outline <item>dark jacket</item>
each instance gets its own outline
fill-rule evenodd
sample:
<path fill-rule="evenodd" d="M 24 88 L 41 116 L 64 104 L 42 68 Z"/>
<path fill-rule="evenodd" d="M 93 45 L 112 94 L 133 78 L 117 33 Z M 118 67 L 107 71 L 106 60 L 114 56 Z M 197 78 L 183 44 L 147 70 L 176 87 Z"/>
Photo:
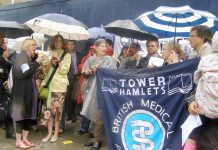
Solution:
<path fill-rule="evenodd" d="M 13 77 L 13 83 L 12 96 L 13 100 L 12 105 L 12 117 L 15 121 L 19 121 L 16 116 L 22 116 L 23 118 L 27 118 L 31 117 L 32 113 L 32 105 L 33 95 L 34 89 L 33 78 L 35 74 L 36 70 L 40 65 L 37 61 L 31 62 L 31 61 L 26 53 L 27 52 L 22 52 L 19 54 L 17 54 L 17 57 L 12 71 Z M 21 68 L 21 67 L 24 63 L 30 67 L 25 71 L 23 72 Z M 14 116 L 13 111 L 16 110 L 16 114 Z"/>
<path fill-rule="evenodd" d="M 1 102 L 5 99 L 3 98 L 5 93 L 6 93 L 6 91 L 3 86 L 3 83 L 8 79 L 9 71 L 13 64 L 12 62 L 5 60 L 0 54 L 0 102 Z"/>
<path fill-rule="evenodd" d="M 71 79 L 72 81 L 74 77 L 74 70 L 73 72 L 74 65 L 73 67 L 74 63 L 73 65 L 73 60 L 71 60 L 71 63 L 70 68 L 68 74 L 68 78 L 71 83 Z M 77 62 L 77 68 L 78 70 L 78 65 L 79 65 L 81 61 L 81 57 L 80 53 L 76 52 Z M 78 73 L 79 75 L 79 70 Z M 72 55 L 71 58 L 72 59 Z"/>
<path fill-rule="evenodd" d="M 148 53 L 146 56 L 146 57 L 141 58 L 141 61 L 140 59 L 138 66 L 137 64 L 137 68 L 147 68 L 151 57 Z M 156 57 L 161 58 L 161 57 L 157 52 Z"/>
<path fill-rule="evenodd" d="M 137 60 L 133 57 L 126 57 L 128 58 L 123 58 L 121 59 L 119 69 L 135 69 L 137 64 Z"/>
<path fill-rule="evenodd" d="M 145 57 L 141 58 L 141 61 L 140 59 L 138 66 L 137 64 L 137 68 L 147 68 L 150 58 L 150 56 L 148 55 Z"/>
<path fill-rule="evenodd" d="M 5 59 L 1 56 L 0 57 L 0 67 L 3 69 L 7 69 L 8 72 L 13 65 L 13 62 L 10 61 Z"/>

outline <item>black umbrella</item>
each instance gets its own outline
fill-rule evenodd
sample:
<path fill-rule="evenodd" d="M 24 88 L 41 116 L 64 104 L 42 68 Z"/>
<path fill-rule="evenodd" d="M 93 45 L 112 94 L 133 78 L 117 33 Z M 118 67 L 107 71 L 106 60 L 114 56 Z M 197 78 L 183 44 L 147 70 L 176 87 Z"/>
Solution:
<path fill-rule="evenodd" d="M 112 22 L 105 26 L 104 27 L 106 31 L 117 35 L 123 37 L 135 39 L 142 40 L 155 39 L 159 38 L 156 35 L 148 32 L 143 31 L 130 20 L 126 19 L 128 20 L 117 20 Z"/>
<path fill-rule="evenodd" d="M 0 33 L 4 34 L 5 36 L 5 37 L 14 39 L 20 37 L 26 36 L 30 36 L 33 32 L 29 27 L 23 24 L 19 23 L 15 21 L 0 21 Z"/>

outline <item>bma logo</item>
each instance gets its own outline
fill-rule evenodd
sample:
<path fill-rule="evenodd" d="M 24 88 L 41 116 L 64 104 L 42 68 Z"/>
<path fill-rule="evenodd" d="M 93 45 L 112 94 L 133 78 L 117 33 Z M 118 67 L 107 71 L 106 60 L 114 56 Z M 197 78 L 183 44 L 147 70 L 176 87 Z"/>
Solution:
<path fill-rule="evenodd" d="M 172 95 L 178 93 L 186 94 L 190 92 L 190 91 L 193 87 L 192 80 L 192 75 L 191 73 L 187 73 L 185 74 L 180 74 L 172 76 L 169 76 L 168 89 L 168 95 Z"/>
<path fill-rule="evenodd" d="M 118 93 L 118 89 L 116 85 L 116 80 L 108 78 L 103 78 L 102 87 L 101 86 L 102 91 L 108 91 L 112 94 L 116 93 L 117 91 Z"/>
<path fill-rule="evenodd" d="M 164 142 L 164 140 L 166 132 L 162 124 L 158 118 L 153 114 L 152 113 L 145 110 L 136 110 L 127 115 L 127 116 L 124 121 L 122 128 L 121 134 L 122 138 L 122 142 L 125 150 L 162 150 Z"/>

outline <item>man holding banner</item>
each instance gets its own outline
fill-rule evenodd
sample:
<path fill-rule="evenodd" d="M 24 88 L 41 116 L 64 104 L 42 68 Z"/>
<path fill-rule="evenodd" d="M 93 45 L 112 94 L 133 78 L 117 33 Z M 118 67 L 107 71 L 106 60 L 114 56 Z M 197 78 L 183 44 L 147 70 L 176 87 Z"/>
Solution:
<path fill-rule="evenodd" d="M 212 33 L 209 27 L 203 25 L 199 25 L 192 28 L 190 34 L 189 39 L 191 47 L 195 49 L 194 50 L 190 57 L 191 58 L 200 56 L 201 57 L 205 56 L 211 53 L 212 51 L 211 45 L 212 39 Z M 191 133 L 185 145 L 185 146 L 184 150 L 195 150 L 196 144 L 197 141 L 201 131 L 200 131 L 203 126 L 196 128 L 191 132 Z M 198 106 L 195 100 L 195 94 L 192 93 L 186 100 L 186 106 L 190 114 L 194 115 L 198 115 Z M 207 124 L 211 120 L 203 116 L 200 116 L 203 125 Z"/>
<path fill-rule="evenodd" d="M 161 58 L 161 57 L 158 52 L 159 46 L 158 40 L 156 39 L 149 39 L 151 40 L 147 40 L 146 44 L 147 52 L 148 52 L 147 56 L 143 58 L 140 60 L 138 65 L 137 68 L 150 68 L 156 66 L 155 64 L 149 64 L 149 61 L 153 58 Z M 163 65 L 163 62 L 162 63 Z"/>

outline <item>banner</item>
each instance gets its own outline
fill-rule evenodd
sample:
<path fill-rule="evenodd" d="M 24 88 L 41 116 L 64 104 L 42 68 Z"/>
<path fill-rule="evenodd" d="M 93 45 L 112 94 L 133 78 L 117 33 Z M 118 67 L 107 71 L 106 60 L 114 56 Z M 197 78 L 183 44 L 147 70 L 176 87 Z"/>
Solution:
<path fill-rule="evenodd" d="M 182 145 L 186 139 L 182 139 L 183 130 L 182 126 L 192 126 L 192 124 L 187 124 L 188 113 L 184 107 L 184 100 L 193 90 L 193 74 L 196 69 L 199 62 L 199 58 L 189 60 L 178 64 L 174 64 L 157 68 L 145 69 L 118 70 L 100 69 L 97 72 L 97 86 L 98 102 L 101 108 L 108 143 L 111 150 L 178 150 L 182 149 Z"/>

